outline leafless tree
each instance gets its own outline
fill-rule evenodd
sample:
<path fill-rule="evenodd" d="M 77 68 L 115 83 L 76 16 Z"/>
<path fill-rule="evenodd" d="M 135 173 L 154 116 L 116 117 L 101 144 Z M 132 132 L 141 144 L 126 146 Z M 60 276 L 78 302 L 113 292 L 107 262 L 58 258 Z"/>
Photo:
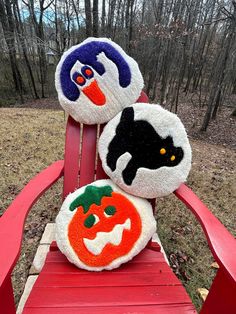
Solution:
<path fill-rule="evenodd" d="M 90 0 L 84 0 L 85 8 L 85 15 L 86 21 L 85 19 L 86 25 L 86 33 L 87 37 L 91 36 L 92 34 L 92 21 L 91 8 L 91 4 Z"/>
<path fill-rule="evenodd" d="M 236 0 L 102 0 L 37 0 L 0 0 L 0 38 L 1 42 L 0 49 L 2 54 L 7 61 L 5 74 L 0 75 L 0 81 L 6 75 L 10 76 L 7 70 L 10 66 L 12 77 L 12 81 L 16 91 L 23 98 L 23 94 L 28 92 L 26 86 L 30 86 L 30 91 L 35 98 L 39 95 L 38 89 L 41 88 L 41 97 L 54 90 L 53 77 L 55 66 L 49 65 L 47 54 L 54 54 L 58 61 L 62 53 L 71 46 L 80 42 L 87 37 L 101 35 L 110 38 L 118 43 L 132 56 L 138 61 L 145 80 L 145 88 L 151 100 L 157 101 L 162 105 L 177 113 L 179 104 L 185 98 L 206 111 L 200 130 L 205 131 L 212 119 L 216 119 L 222 105 L 231 102 L 231 95 L 236 94 Z M 233 108 L 231 114 L 236 114 Z"/>

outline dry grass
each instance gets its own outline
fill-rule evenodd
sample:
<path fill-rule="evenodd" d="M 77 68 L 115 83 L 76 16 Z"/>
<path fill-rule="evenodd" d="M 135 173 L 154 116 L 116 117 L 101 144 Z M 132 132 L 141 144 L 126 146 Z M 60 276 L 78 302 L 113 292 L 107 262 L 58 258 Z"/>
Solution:
<path fill-rule="evenodd" d="M 190 212 L 178 201 L 174 195 L 158 200 L 157 209 L 157 214 L 158 232 L 168 256 L 173 258 L 172 263 L 176 266 L 176 270 L 180 278 L 183 282 L 188 292 L 198 309 L 201 305 L 201 301 L 196 292 L 197 288 L 204 287 L 209 289 L 216 270 L 210 267 L 213 261 L 214 261 L 209 250 L 204 236 L 199 225 Z M 234 151 L 221 146 L 204 143 L 200 141 L 191 141 L 193 152 L 193 163 L 191 172 L 187 183 L 200 198 L 232 233 L 236 236 L 236 188 L 235 159 L 236 155 Z"/>
<path fill-rule="evenodd" d="M 56 111 L 29 109 L 2 109 L 0 111 L 0 170 L 1 174 L 0 179 L 0 214 L 3 212 L 28 181 L 36 174 L 53 162 L 59 159 L 63 159 L 64 149 L 64 138 L 65 128 L 64 113 L 61 111 Z M 61 181 L 48 191 L 32 209 L 26 221 L 23 245 L 20 258 L 13 275 L 13 283 L 15 291 L 16 302 L 18 302 L 20 296 L 23 290 L 33 258 L 46 223 L 54 220 L 61 203 L 62 182 Z"/>
<path fill-rule="evenodd" d="M 58 111 L 27 109 L 2 109 L 0 111 L 0 169 L 1 173 L 0 182 L 0 214 L 29 180 L 34 175 L 54 161 L 63 158 L 65 124 L 63 111 Z M 215 270 L 209 266 L 213 261 L 200 228 L 187 209 L 177 201 L 174 196 L 158 199 L 157 210 L 158 231 L 168 255 L 177 272 L 184 283 L 195 304 L 199 308 L 201 302 L 196 292 L 196 288 L 203 287 L 209 288 Z M 232 233 L 236 236 L 236 215 L 234 207 L 236 191 L 235 182 L 235 152 L 222 146 L 208 144 L 200 141 L 192 140 L 193 156 L 193 167 L 187 184 L 193 189 Z M 13 275 L 13 280 L 16 293 L 16 301 L 18 301 L 42 232 L 46 223 L 54 220 L 60 205 L 61 197 L 61 181 L 55 187 L 48 192 L 32 209 L 26 223 L 22 253 Z"/>

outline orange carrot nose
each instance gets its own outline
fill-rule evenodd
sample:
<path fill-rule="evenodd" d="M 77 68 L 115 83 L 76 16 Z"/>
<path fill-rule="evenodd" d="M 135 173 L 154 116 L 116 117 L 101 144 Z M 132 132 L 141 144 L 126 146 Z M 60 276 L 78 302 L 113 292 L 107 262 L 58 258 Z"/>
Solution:
<path fill-rule="evenodd" d="M 86 87 L 83 88 L 82 91 L 95 105 L 100 106 L 104 105 L 106 101 L 106 97 L 105 96 L 99 87 L 96 80 L 94 80 L 91 84 Z"/>

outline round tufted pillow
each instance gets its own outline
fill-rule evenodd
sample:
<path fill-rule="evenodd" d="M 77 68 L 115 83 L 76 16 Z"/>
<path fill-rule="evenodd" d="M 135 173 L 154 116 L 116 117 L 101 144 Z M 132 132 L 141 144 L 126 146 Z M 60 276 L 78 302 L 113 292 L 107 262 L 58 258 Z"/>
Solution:
<path fill-rule="evenodd" d="M 68 114 L 72 116 L 76 121 L 87 124 L 98 124 L 106 122 L 112 118 L 125 107 L 135 102 L 140 96 L 143 86 L 143 77 L 135 60 L 126 54 L 120 46 L 108 39 L 104 38 L 88 38 L 80 44 L 72 47 L 64 53 L 57 67 L 55 75 L 55 84 L 60 104 Z"/>
<path fill-rule="evenodd" d="M 117 114 L 105 127 L 99 139 L 99 152 L 104 170 L 113 181 L 125 191 L 131 194 L 147 198 L 152 198 L 164 196 L 176 190 L 186 179 L 191 167 L 191 149 L 184 126 L 177 116 L 158 105 L 150 104 L 138 103 L 124 109 L 121 113 Z"/>
<path fill-rule="evenodd" d="M 142 250 L 155 232 L 156 228 L 156 223 L 152 212 L 152 208 L 148 201 L 129 195 L 121 190 L 110 180 L 100 180 L 92 183 L 77 190 L 66 198 L 56 219 L 56 239 L 59 249 L 65 254 L 69 261 L 81 268 L 94 271 L 100 271 L 104 269 L 113 269 L 130 260 Z"/>

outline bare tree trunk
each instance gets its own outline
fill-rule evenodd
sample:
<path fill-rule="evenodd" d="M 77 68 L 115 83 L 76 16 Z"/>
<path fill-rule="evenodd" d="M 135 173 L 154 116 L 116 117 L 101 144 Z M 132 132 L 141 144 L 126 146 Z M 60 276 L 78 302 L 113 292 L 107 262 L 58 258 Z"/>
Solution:
<path fill-rule="evenodd" d="M 217 112 L 221 101 L 221 94 L 222 94 L 221 90 L 218 90 L 216 98 L 215 105 L 213 109 L 211 118 L 214 119 L 216 119 Z"/>
<path fill-rule="evenodd" d="M 105 0 L 102 0 L 102 14 L 101 25 L 102 35 L 105 35 L 105 25 L 106 13 L 106 9 Z"/>
<path fill-rule="evenodd" d="M 235 41 L 236 21 L 236 1 L 235 3 L 233 15 L 229 18 L 231 22 L 225 32 L 225 35 L 223 36 L 222 45 L 214 68 L 215 69 L 213 77 L 214 79 L 214 83 L 212 87 L 207 109 L 200 131 L 206 131 L 212 116 L 212 112 L 216 106 L 214 115 L 216 115 L 217 110 L 219 105 L 220 99 L 222 92 L 224 79 L 226 74 L 228 60 L 231 52 L 231 48 Z"/>
<path fill-rule="evenodd" d="M 110 39 L 112 36 L 112 32 L 114 20 L 114 15 L 116 4 L 116 0 L 109 0 L 108 13 L 107 31 L 107 35 Z"/>
<path fill-rule="evenodd" d="M 71 31 L 71 27 L 70 12 L 70 3 L 67 1 L 65 1 L 66 11 L 67 28 L 67 50 L 70 47 L 71 43 L 71 39 L 70 35 Z"/>
<path fill-rule="evenodd" d="M 80 25 L 79 14 L 79 0 L 76 0 L 76 3 L 75 0 L 72 0 L 72 4 L 74 12 L 75 12 L 76 16 L 77 25 L 78 29 L 80 29 Z"/>
<path fill-rule="evenodd" d="M 23 83 L 22 76 L 21 76 L 17 62 L 16 55 L 15 41 L 14 34 L 14 25 L 12 17 L 11 5 L 9 1 L 4 2 L 3 0 L 0 0 L 0 18 L 4 35 L 6 42 L 8 50 L 10 62 L 13 78 L 15 89 L 19 94 L 21 99 L 21 102 L 23 102 Z"/>
<path fill-rule="evenodd" d="M 25 39 L 24 38 L 24 32 L 21 17 L 17 0 L 14 0 L 13 11 L 14 9 L 15 23 L 21 47 L 25 61 L 25 62 L 28 72 L 30 80 L 30 81 L 32 85 L 34 96 L 37 100 L 39 97 L 37 91 L 32 69 L 30 63 L 27 52 Z"/>
<path fill-rule="evenodd" d="M 86 36 L 89 37 L 92 35 L 92 23 L 91 8 L 91 4 L 90 0 L 84 0 L 85 6 L 85 12 L 86 22 L 85 20 L 86 24 Z"/>
<path fill-rule="evenodd" d="M 127 0 L 126 4 L 125 19 L 125 42 L 126 50 L 129 54 L 129 32 L 130 16 L 130 5 L 132 0 Z"/>
<path fill-rule="evenodd" d="M 57 10 L 58 10 L 57 4 L 57 0 L 55 0 L 54 5 L 54 11 L 55 27 L 55 40 L 57 53 L 58 59 L 61 55 L 61 50 L 59 38 L 58 21 L 58 14 Z"/>
<path fill-rule="evenodd" d="M 117 7 L 117 12 L 116 17 L 115 21 L 116 19 L 115 25 L 113 29 L 113 34 L 112 38 L 115 39 L 117 34 L 117 30 L 119 26 L 121 17 L 121 10 L 122 4 L 122 0 L 118 0 Z"/>
<path fill-rule="evenodd" d="M 98 0 L 93 0 L 93 35 L 94 37 L 98 37 L 99 32 L 98 17 Z"/>
<path fill-rule="evenodd" d="M 51 5 L 54 0 L 49 1 L 45 6 L 45 0 L 39 0 L 39 16 L 36 16 L 35 5 L 34 7 L 35 3 L 34 0 L 28 0 L 28 3 L 24 0 L 22 0 L 24 4 L 28 6 L 30 14 L 31 19 L 34 26 L 36 37 L 38 53 L 39 63 L 40 78 L 41 88 L 41 97 L 45 99 L 45 87 L 47 75 L 47 66 L 45 49 L 45 45 L 44 30 L 43 21 L 44 11 Z"/>

